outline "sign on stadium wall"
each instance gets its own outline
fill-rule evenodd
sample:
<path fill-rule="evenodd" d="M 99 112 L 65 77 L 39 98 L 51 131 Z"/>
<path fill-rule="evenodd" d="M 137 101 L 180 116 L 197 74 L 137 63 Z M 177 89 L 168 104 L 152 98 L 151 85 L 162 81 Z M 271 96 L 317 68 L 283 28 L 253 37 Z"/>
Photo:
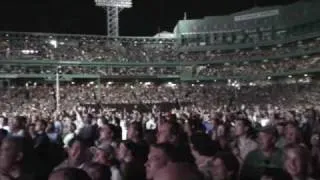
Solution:
<path fill-rule="evenodd" d="M 243 21 L 255 19 L 270 17 L 279 15 L 279 10 L 277 9 L 273 9 L 275 10 L 270 10 L 264 11 L 253 13 L 247 14 L 236 16 L 234 17 L 234 21 L 238 22 L 239 21 Z"/>

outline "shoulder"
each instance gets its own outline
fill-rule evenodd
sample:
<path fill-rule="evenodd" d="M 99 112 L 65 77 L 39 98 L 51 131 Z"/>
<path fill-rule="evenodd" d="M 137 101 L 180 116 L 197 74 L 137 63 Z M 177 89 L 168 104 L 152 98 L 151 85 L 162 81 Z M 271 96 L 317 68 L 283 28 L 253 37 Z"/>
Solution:
<path fill-rule="evenodd" d="M 68 166 L 68 162 L 69 161 L 65 160 L 53 169 L 56 170 L 54 171 L 67 167 Z"/>
<path fill-rule="evenodd" d="M 307 180 L 315 180 L 315 179 L 308 177 Z"/>
<path fill-rule="evenodd" d="M 260 153 L 261 153 L 259 149 L 256 149 L 248 153 L 248 158 L 250 155 L 250 157 L 254 156 L 253 157 L 260 155 Z"/>

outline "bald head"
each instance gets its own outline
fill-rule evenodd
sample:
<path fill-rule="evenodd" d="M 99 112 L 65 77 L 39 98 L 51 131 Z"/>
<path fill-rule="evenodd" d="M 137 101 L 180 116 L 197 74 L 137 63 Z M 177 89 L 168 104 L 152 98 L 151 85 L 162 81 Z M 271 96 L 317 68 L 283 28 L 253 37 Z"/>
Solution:
<path fill-rule="evenodd" d="M 159 170 L 156 174 L 153 180 L 202 180 L 203 178 L 201 174 L 198 170 L 196 166 L 191 165 L 187 163 L 169 163 L 167 166 Z"/>

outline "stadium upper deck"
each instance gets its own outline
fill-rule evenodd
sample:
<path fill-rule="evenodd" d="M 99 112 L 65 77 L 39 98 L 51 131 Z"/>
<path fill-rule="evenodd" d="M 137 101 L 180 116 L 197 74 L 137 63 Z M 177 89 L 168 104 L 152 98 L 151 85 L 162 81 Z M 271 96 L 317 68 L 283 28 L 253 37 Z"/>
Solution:
<path fill-rule="evenodd" d="M 257 7 L 244 11 L 224 16 L 204 17 L 203 19 L 189 20 L 183 20 L 179 21 L 175 28 L 175 33 L 180 45 L 184 46 L 183 50 L 198 50 L 243 48 L 246 47 L 270 45 L 313 37 L 319 35 L 320 25 L 320 1 L 313 0 L 315 1 L 302 1 L 286 6 L 274 6 L 261 8 Z"/>

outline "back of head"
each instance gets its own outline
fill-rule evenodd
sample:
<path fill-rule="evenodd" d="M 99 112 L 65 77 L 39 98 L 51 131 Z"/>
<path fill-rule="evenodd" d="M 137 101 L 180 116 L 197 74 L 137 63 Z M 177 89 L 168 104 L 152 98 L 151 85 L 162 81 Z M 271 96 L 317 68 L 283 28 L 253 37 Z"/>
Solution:
<path fill-rule="evenodd" d="M 83 169 L 85 170 L 92 179 L 93 180 L 110 180 L 111 178 L 111 172 L 109 167 L 98 163 L 92 162 L 86 164 Z"/>
<path fill-rule="evenodd" d="M 198 171 L 197 167 L 191 164 L 187 163 L 170 163 L 164 168 L 158 171 L 155 176 L 154 180 L 202 180 L 203 178 L 202 174 Z"/>
<path fill-rule="evenodd" d="M 227 152 L 219 152 L 215 154 L 215 159 L 220 159 L 222 160 L 224 165 L 228 171 L 233 172 L 235 175 L 239 170 L 240 166 L 239 162 L 235 156 L 231 153 Z"/>
<path fill-rule="evenodd" d="M 193 149 L 199 153 L 199 154 L 203 156 L 207 156 L 211 157 L 215 155 L 219 148 L 219 144 L 211 140 L 211 139 L 207 134 L 203 133 L 194 133 L 190 138 L 191 143 L 192 145 L 192 149 Z"/>
<path fill-rule="evenodd" d="M 179 152 L 178 152 L 176 147 L 173 145 L 169 143 L 160 143 L 156 144 L 152 144 L 151 147 L 151 148 L 155 148 L 159 149 L 164 152 L 167 157 L 168 157 L 169 161 L 176 162 L 177 162 L 177 156 Z"/>
<path fill-rule="evenodd" d="M 55 171 L 50 175 L 49 180 L 92 180 L 86 172 L 80 169 L 74 168 L 65 168 Z"/>

